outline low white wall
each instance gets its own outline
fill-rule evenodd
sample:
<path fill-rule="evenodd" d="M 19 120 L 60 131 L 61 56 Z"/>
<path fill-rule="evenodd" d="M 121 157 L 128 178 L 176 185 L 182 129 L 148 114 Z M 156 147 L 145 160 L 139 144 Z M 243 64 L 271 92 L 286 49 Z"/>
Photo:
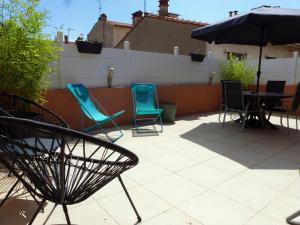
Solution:
<path fill-rule="evenodd" d="M 300 69 L 298 63 L 298 57 L 294 57 L 296 58 L 286 58 L 270 59 L 266 60 L 266 59 L 262 60 L 261 75 L 261 84 L 265 84 L 268 80 L 286 80 L 287 84 L 294 84 L 300 81 Z M 256 68 L 257 68 L 258 60 L 252 60 L 247 61 Z"/>
<path fill-rule="evenodd" d="M 135 82 L 149 82 L 159 84 L 191 84 L 208 83 L 210 75 L 215 71 L 214 83 L 219 82 L 222 59 L 215 58 L 213 53 L 206 56 L 203 62 L 193 62 L 189 56 L 137 51 L 111 48 L 103 48 L 101 54 L 90 54 L 78 53 L 75 43 L 63 44 L 63 50 L 61 53 L 61 58 L 56 62 L 51 64 L 55 68 L 55 72 L 49 76 L 50 88 L 64 88 L 67 83 L 82 83 L 89 87 L 103 87 L 107 86 L 107 78 L 108 68 L 113 67 L 114 71 L 113 77 L 112 86 L 127 86 Z M 267 80 L 286 80 L 288 84 L 294 84 L 300 81 L 300 63 L 298 57 L 293 58 L 263 59 L 262 64 L 261 84 L 265 84 Z M 247 62 L 257 68 L 258 60 L 252 59 Z"/>
<path fill-rule="evenodd" d="M 89 54 L 79 53 L 74 43 L 64 44 L 60 60 L 53 64 L 55 68 L 55 74 L 50 75 L 51 88 L 61 88 L 65 87 L 67 83 L 82 83 L 90 87 L 99 87 L 107 86 L 107 78 L 108 68 L 113 67 L 114 71 L 112 86 L 125 86 L 135 82 L 150 82 L 158 84 L 179 84 L 202 83 L 208 83 L 210 74 L 216 72 L 214 82 L 219 82 L 220 66 L 220 60 L 207 56 L 203 62 L 193 62 L 189 56 L 166 54 L 147 52 L 110 48 L 103 48 L 101 54 Z"/>

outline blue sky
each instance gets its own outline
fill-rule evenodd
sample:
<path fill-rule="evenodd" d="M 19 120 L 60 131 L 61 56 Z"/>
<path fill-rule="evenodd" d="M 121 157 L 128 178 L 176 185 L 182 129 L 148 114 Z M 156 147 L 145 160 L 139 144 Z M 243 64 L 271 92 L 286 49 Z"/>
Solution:
<path fill-rule="evenodd" d="M 211 23 L 226 18 L 228 15 L 228 11 L 235 10 L 242 12 L 261 5 L 274 5 L 289 8 L 300 8 L 300 0 L 170 0 L 169 5 L 170 3 L 169 11 L 180 14 L 182 18 L 192 20 Z M 55 28 L 64 25 L 64 29 L 65 33 L 69 27 L 75 30 L 70 31 L 70 40 L 75 40 L 82 32 L 86 38 L 86 36 L 96 21 L 99 15 L 98 0 L 41 0 L 41 8 L 46 9 L 49 13 L 50 18 L 49 22 L 49 26 L 45 31 L 53 35 L 57 32 Z M 107 14 L 109 20 L 131 23 L 131 14 L 139 9 L 143 11 L 144 5 L 144 0 L 101 0 L 102 12 Z M 146 0 L 147 4 L 147 12 L 152 12 L 156 13 L 158 9 L 158 0 Z"/>

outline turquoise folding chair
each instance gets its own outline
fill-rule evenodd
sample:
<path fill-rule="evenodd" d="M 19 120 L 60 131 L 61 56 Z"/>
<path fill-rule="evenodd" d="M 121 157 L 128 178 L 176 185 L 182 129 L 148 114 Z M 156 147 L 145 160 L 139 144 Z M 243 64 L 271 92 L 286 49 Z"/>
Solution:
<path fill-rule="evenodd" d="M 134 122 L 137 132 L 139 132 L 138 128 L 144 125 L 153 125 L 154 128 L 156 132 L 161 132 L 163 131 L 162 120 L 161 118 L 161 114 L 163 110 L 159 108 L 156 87 L 154 84 L 146 83 L 135 83 L 131 85 L 131 86 L 133 105 L 134 118 Z M 158 131 L 155 129 L 155 125 L 158 121 L 159 122 L 161 127 L 162 128 Z"/>
<path fill-rule="evenodd" d="M 96 99 L 96 98 L 91 95 L 83 84 L 67 84 L 67 86 L 69 90 L 73 95 L 76 99 L 81 109 L 81 122 L 82 130 L 85 132 L 91 131 L 92 129 L 99 128 L 106 136 L 111 142 L 115 142 L 116 141 L 123 136 L 123 134 L 119 126 L 115 123 L 113 119 L 119 116 L 125 112 L 121 111 L 109 116 L 110 115 L 104 115 L 107 114 L 103 108 L 101 106 Z M 119 137 L 114 138 L 108 137 L 110 136 L 106 133 L 102 127 L 102 124 L 108 122 L 111 121 L 113 125 L 117 128 L 120 133 Z M 84 129 L 84 125 L 83 114 L 96 123 L 95 125 Z"/>

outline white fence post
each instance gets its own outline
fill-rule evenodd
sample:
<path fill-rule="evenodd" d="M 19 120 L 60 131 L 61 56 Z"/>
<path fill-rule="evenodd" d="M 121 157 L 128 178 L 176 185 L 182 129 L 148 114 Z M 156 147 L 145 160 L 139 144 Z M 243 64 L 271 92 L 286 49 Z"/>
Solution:
<path fill-rule="evenodd" d="M 129 60 L 130 54 L 130 43 L 129 41 L 125 41 L 124 43 L 125 59 L 125 82 L 127 86 L 131 86 L 130 85 L 131 80 L 130 82 L 129 70 L 128 72 L 130 65 L 129 67 L 130 58 Z"/>
<path fill-rule="evenodd" d="M 298 67 L 297 69 L 298 65 L 298 53 L 296 50 L 293 54 L 294 62 L 294 85 L 296 85 L 297 81 L 297 73 Z"/>
<path fill-rule="evenodd" d="M 174 47 L 175 64 L 175 71 L 176 69 L 175 74 L 175 84 L 177 85 L 178 83 L 179 65 L 178 66 L 179 62 L 179 47 L 177 46 Z"/>

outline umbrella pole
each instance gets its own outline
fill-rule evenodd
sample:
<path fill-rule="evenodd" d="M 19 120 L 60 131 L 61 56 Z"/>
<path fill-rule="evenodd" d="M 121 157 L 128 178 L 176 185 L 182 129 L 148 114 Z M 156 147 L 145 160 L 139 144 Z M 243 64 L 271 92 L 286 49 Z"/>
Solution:
<path fill-rule="evenodd" d="M 257 78 L 256 93 L 260 92 L 259 91 L 260 78 L 261 74 L 261 69 L 262 53 L 263 43 L 264 29 L 264 25 L 262 26 L 261 35 L 260 49 L 259 56 L 259 61 L 257 74 Z"/>

